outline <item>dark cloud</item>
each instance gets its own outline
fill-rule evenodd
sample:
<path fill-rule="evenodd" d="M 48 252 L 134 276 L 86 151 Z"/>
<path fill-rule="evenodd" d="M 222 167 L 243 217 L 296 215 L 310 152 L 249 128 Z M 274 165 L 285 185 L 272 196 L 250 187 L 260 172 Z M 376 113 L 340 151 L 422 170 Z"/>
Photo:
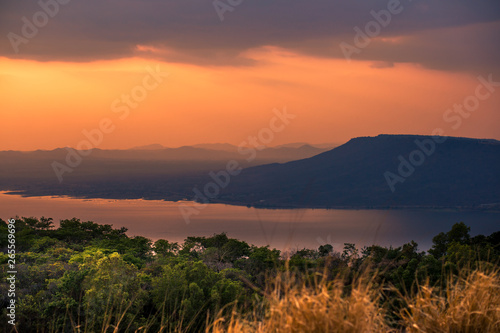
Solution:
<path fill-rule="evenodd" d="M 0 55 L 15 58 L 68 61 L 88 61 L 120 58 L 138 55 L 170 61 L 209 65 L 252 65 L 253 61 L 243 57 L 242 53 L 248 49 L 268 45 L 283 47 L 314 56 L 340 58 L 344 56 L 338 45 L 342 42 L 353 43 L 354 27 L 364 28 L 366 24 L 374 19 L 370 12 L 386 9 L 391 0 L 359 1 L 333 0 L 246 0 L 224 15 L 224 22 L 220 20 L 211 0 L 71 0 L 67 5 L 60 5 L 59 12 L 26 44 L 19 44 L 19 52 L 15 53 L 7 35 L 11 32 L 21 36 L 22 16 L 32 20 L 35 13 L 41 10 L 37 1 L 17 0 L 4 0 L 0 5 L 0 28 L 3 36 L 0 40 Z M 389 24 L 382 28 L 379 36 L 352 58 L 384 63 L 413 62 L 432 68 L 456 70 L 474 70 L 480 67 L 497 66 L 495 55 L 500 49 L 499 43 L 500 1 L 494 0 L 402 0 L 402 12 L 392 16 Z M 405 36 L 400 43 L 385 42 L 397 36 Z M 56 0 L 40 0 L 45 4 Z"/>

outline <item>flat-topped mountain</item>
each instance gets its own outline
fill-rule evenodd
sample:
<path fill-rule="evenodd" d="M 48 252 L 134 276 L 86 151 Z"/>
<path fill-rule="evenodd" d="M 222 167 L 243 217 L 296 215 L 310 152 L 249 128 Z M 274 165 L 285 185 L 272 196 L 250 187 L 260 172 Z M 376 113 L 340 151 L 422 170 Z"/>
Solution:
<path fill-rule="evenodd" d="M 223 202 L 272 207 L 399 207 L 407 206 L 452 207 L 462 206 L 473 207 L 491 207 L 500 204 L 500 142 L 495 140 L 409 135 L 380 135 L 376 137 L 359 137 L 331 150 L 312 157 L 296 161 L 258 166 L 246 169 L 239 175 L 231 180 L 230 184 L 217 199 Z"/>

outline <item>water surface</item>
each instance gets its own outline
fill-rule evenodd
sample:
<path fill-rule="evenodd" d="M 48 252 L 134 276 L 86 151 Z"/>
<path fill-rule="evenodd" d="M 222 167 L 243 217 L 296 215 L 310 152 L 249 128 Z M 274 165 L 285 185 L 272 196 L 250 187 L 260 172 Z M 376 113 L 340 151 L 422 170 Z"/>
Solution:
<path fill-rule="evenodd" d="M 181 242 L 188 236 L 209 236 L 215 233 L 227 232 L 228 236 L 240 239 L 255 245 L 269 245 L 280 249 L 315 248 L 322 244 L 331 243 L 337 250 L 341 250 L 345 242 L 355 243 L 360 247 L 373 244 L 399 246 L 412 240 L 418 242 L 420 250 L 427 250 L 432 244 L 432 237 L 442 231 L 448 231 L 454 223 L 463 221 L 470 226 L 472 235 L 481 234 L 487 235 L 500 230 L 500 212 L 444 210 L 357 210 L 295 209 L 271 210 L 216 204 L 209 205 L 197 215 L 193 215 L 189 224 L 184 221 L 179 209 L 179 203 L 155 200 L 135 200 L 79 199 L 60 197 L 24 197 L 17 195 L 10 195 L 0 192 L 0 218 L 7 219 L 16 216 L 52 217 L 58 226 L 59 219 L 79 218 L 83 221 L 92 221 L 103 224 L 112 224 L 115 228 L 126 227 L 129 235 L 140 235 L 156 240 L 161 238 Z"/>

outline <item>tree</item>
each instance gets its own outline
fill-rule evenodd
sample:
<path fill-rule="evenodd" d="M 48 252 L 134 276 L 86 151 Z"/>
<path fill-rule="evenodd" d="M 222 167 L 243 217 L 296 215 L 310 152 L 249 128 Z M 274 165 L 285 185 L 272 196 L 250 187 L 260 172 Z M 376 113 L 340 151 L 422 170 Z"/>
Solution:
<path fill-rule="evenodd" d="M 108 327 L 114 327 L 127 326 L 134 316 L 134 314 L 140 311 L 143 305 L 146 294 L 141 287 L 141 277 L 137 268 L 124 260 L 120 254 L 116 253 L 105 255 L 102 251 L 96 250 L 86 254 L 83 258 L 83 263 L 79 264 L 79 269 L 87 272 L 83 285 L 85 292 L 83 301 L 85 310 L 85 326 L 92 330 L 98 329 L 106 332 Z"/>
<path fill-rule="evenodd" d="M 152 295 L 155 307 L 161 315 L 161 326 L 167 331 L 178 329 L 180 324 L 184 329 L 183 331 L 196 332 L 202 331 L 206 321 L 205 313 L 208 311 L 213 314 L 226 305 L 237 300 L 244 290 L 241 283 L 226 278 L 224 273 L 216 273 L 204 264 L 199 262 L 182 262 L 173 266 L 163 266 L 163 274 L 152 279 Z"/>
<path fill-rule="evenodd" d="M 446 233 L 441 232 L 433 238 L 433 245 L 429 252 L 438 259 L 443 258 L 446 254 L 449 247 L 452 243 L 456 243 L 464 245 L 469 245 L 470 241 L 470 234 L 469 236 L 470 228 L 465 223 L 461 222 L 453 225 L 450 231 Z"/>
<path fill-rule="evenodd" d="M 327 256 L 333 253 L 333 246 L 330 244 L 326 244 L 324 245 L 320 245 L 318 249 L 318 252 L 320 256 Z"/>
<path fill-rule="evenodd" d="M 358 249 L 356 247 L 354 243 L 344 243 L 344 248 L 342 254 L 342 258 L 349 261 L 356 259 L 359 257 Z"/>
<path fill-rule="evenodd" d="M 153 251 L 158 255 L 163 256 L 175 256 L 178 252 L 180 247 L 178 243 L 176 242 L 169 242 L 168 240 L 160 239 L 155 242 L 153 247 Z"/>

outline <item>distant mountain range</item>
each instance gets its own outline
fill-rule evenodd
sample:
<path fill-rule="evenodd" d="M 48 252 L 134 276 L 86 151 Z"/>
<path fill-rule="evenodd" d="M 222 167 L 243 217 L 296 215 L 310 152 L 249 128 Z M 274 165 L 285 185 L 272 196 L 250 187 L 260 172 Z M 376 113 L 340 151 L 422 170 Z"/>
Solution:
<path fill-rule="evenodd" d="M 314 148 L 327 149 L 331 149 L 340 145 L 341 144 L 331 143 L 311 144 L 304 142 L 298 142 L 296 143 L 291 143 L 279 145 L 271 147 L 263 147 L 266 148 L 300 148 L 304 146 L 309 146 Z M 207 144 L 197 144 L 189 146 L 182 146 L 185 147 L 190 147 L 214 150 L 227 151 L 234 152 L 238 151 L 238 146 L 233 145 L 228 143 L 209 143 Z M 148 144 L 150 145 L 137 146 L 129 149 L 134 150 L 153 150 L 165 149 L 169 148 L 160 144 Z"/>
<path fill-rule="evenodd" d="M 487 140 L 447 137 L 435 138 L 428 136 L 398 135 L 380 135 L 376 137 L 362 137 L 353 139 L 341 146 L 310 158 L 281 164 L 277 163 L 249 168 L 233 179 L 229 185 L 217 199 L 222 202 L 251 205 L 261 207 L 376 207 L 380 208 L 395 207 L 472 207 L 477 208 L 500 207 L 500 142 L 495 140 Z"/>
<path fill-rule="evenodd" d="M 97 198 L 136 198 L 172 200 L 195 199 L 193 188 L 203 191 L 207 184 L 214 182 L 213 174 L 226 169 L 228 161 L 235 160 L 243 170 L 240 174 L 232 176 L 227 187 L 223 186 L 216 197 L 211 197 L 211 202 L 274 208 L 352 208 L 455 207 L 487 209 L 500 209 L 500 142 L 495 140 L 407 135 L 380 135 L 376 137 L 359 137 L 331 150 L 299 143 L 255 150 L 255 158 L 249 159 L 252 155 L 239 153 L 237 147 L 227 144 L 208 144 L 175 148 L 166 148 L 160 145 L 152 145 L 123 150 L 110 150 L 94 149 L 69 171 L 64 173 L 63 181 L 59 182 L 53 169 L 54 162 L 67 165 L 70 149 L 62 148 L 49 151 L 40 150 L 31 152 L 0 151 L 0 190 L 8 190 L 27 195 L 62 195 Z"/>
<path fill-rule="evenodd" d="M 28 152 L 10 151 L 0 151 L 0 190 L 9 190 L 29 195 L 61 195 L 112 198 L 140 198 L 178 200 L 191 196 L 194 185 L 207 183 L 209 172 L 224 169 L 228 161 L 236 160 L 242 168 L 270 163 L 290 161 L 314 156 L 327 150 L 306 145 L 296 148 L 285 147 L 277 148 L 266 148 L 260 151 L 254 150 L 255 155 L 239 153 L 237 147 L 223 144 L 178 147 L 180 148 L 166 148 L 160 145 L 152 145 L 123 150 L 113 150 L 93 149 L 89 151 L 78 151 L 68 148 L 60 148 L 46 151 L 40 150 Z M 56 165 L 62 181 L 58 178 L 53 166 Z"/>
<path fill-rule="evenodd" d="M 238 147 L 227 144 L 203 144 L 191 146 L 185 146 L 177 148 L 166 148 L 158 144 L 151 145 L 122 150 L 110 150 L 95 148 L 84 154 L 88 155 L 84 160 L 94 160 L 98 159 L 115 160 L 135 160 L 140 161 L 153 160 L 176 161 L 213 161 L 217 160 L 226 161 L 230 159 L 242 160 L 246 158 L 244 155 L 238 152 Z M 305 158 L 313 156 L 327 150 L 324 148 L 319 148 L 308 145 L 303 145 L 299 147 L 268 147 L 258 151 L 253 164 L 260 164 L 274 162 L 282 162 Z M 53 150 L 19 151 L 0 151 L 0 159 L 21 159 L 26 162 L 30 160 L 37 161 L 37 160 L 64 159 L 70 148 L 58 148 Z"/>
<path fill-rule="evenodd" d="M 137 146 L 129 149 L 132 150 L 156 150 L 168 148 L 160 144 L 148 144 L 150 145 Z"/>

